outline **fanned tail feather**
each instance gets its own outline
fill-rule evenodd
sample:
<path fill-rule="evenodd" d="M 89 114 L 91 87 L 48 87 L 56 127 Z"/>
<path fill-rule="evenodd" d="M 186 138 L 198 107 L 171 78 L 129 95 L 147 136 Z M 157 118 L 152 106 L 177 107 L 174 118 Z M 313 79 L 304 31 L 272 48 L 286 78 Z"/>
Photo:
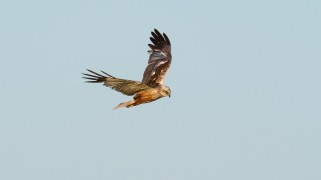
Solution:
<path fill-rule="evenodd" d="M 125 107 L 129 107 L 131 105 L 135 103 L 135 101 L 133 100 L 130 101 L 121 103 L 117 106 L 114 108 L 113 109 L 113 110 Z"/>

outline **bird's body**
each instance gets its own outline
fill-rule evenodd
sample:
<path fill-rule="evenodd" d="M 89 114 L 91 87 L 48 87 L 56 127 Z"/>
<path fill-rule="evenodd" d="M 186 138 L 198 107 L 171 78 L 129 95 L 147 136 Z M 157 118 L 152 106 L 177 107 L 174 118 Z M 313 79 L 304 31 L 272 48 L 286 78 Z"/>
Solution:
<path fill-rule="evenodd" d="M 113 109 L 125 107 L 129 107 L 136 106 L 142 104 L 151 102 L 163 97 L 169 96 L 170 98 L 171 91 L 169 87 L 164 85 L 163 83 L 165 75 L 170 66 L 172 57 L 171 56 L 171 45 L 169 40 L 165 33 L 161 34 L 155 29 L 150 39 L 154 43 L 149 45 L 150 49 L 150 57 L 146 68 L 143 77 L 142 82 L 123 79 L 116 78 L 108 74 L 103 71 L 101 71 L 104 75 L 88 70 L 91 74 L 83 74 L 87 76 L 83 78 L 89 79 L 91 83 L 104 83 L 104 85 L 122 93 L 131 96 L 135 95 L 132 100 L 127 102 L 121 103 Z"/>
<path fill-rule="evenodd" d="M 156 100 L 162 97 L 164 97 L 164 95 L 159 93 L 155 88 L 151 88 L 149 89 L 143 90 L 139 92 L 134 95 L 133 100 L 123 103 L 120 104 L 113 109 L 117 109 L 123 107 L 129 107 L 136 106 L 142 104 L 151 102 Z"/>

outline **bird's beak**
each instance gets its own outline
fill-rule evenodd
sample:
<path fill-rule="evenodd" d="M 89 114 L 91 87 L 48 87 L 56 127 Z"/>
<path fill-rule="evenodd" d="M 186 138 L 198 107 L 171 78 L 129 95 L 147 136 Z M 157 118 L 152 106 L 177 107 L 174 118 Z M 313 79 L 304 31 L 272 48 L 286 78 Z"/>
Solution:
<path fill-rule="evenodd" d="M 170 99 L 171 95 L 171 94 L 168 95 Z"/>

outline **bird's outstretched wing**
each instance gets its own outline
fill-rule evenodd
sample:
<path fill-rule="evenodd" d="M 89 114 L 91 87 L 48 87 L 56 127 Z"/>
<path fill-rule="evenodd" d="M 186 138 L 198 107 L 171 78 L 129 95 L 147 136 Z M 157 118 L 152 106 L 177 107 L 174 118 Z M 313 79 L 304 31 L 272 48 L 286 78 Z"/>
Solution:
<path fill-rule="evenodd" d="M 150 39 L 151 40 L 153 44 L 148 44 L 151 49 L 149 52 L 151 52 L 151 54 L 148 61 L 148 65 L 145 70 L 143 77 L 142 83 L 145 84 L 150 87 L 154 87 L 158 85 L 159 84 L 163 84 L 164 76 L 165 78 L 166 73 L 170 66 L 172 57 L 171 56 L 171 46 L 170 41 L 166 34 L 165 33 L 161 34 L 158 30 L 154 29 L 154 32 L 151 32 L 152 36 Z"/>
<path fill-rule="evenodd" d="M 133 95 L 138 92 L 144 90 L 149 89 L 150 87 L 140 82 L 136 81 L 121 79 L 116 78 L 108 74 L 103 71 L 100 71 L 105 75 L 102 75 L 88 69 L 87 69 L 91 74 L 82 73 L 87 77 L 82 77 L 89 80 L 85 82 L 92 83 L 104 83 L 104 85 L 124 94 L 129 96 Z"/>

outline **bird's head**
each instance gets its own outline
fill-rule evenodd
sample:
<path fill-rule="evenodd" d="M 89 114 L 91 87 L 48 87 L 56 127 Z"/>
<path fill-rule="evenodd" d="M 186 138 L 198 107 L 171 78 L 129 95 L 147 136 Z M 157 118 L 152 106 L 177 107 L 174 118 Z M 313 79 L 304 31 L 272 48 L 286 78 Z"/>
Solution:
<path fill-rule="evenodd" d="M 165 86 L 165 91 L 168 97 L 169 96 L 170 98 L 171 94 L 171 91 L 169 87 L 167 86 Z"/>

